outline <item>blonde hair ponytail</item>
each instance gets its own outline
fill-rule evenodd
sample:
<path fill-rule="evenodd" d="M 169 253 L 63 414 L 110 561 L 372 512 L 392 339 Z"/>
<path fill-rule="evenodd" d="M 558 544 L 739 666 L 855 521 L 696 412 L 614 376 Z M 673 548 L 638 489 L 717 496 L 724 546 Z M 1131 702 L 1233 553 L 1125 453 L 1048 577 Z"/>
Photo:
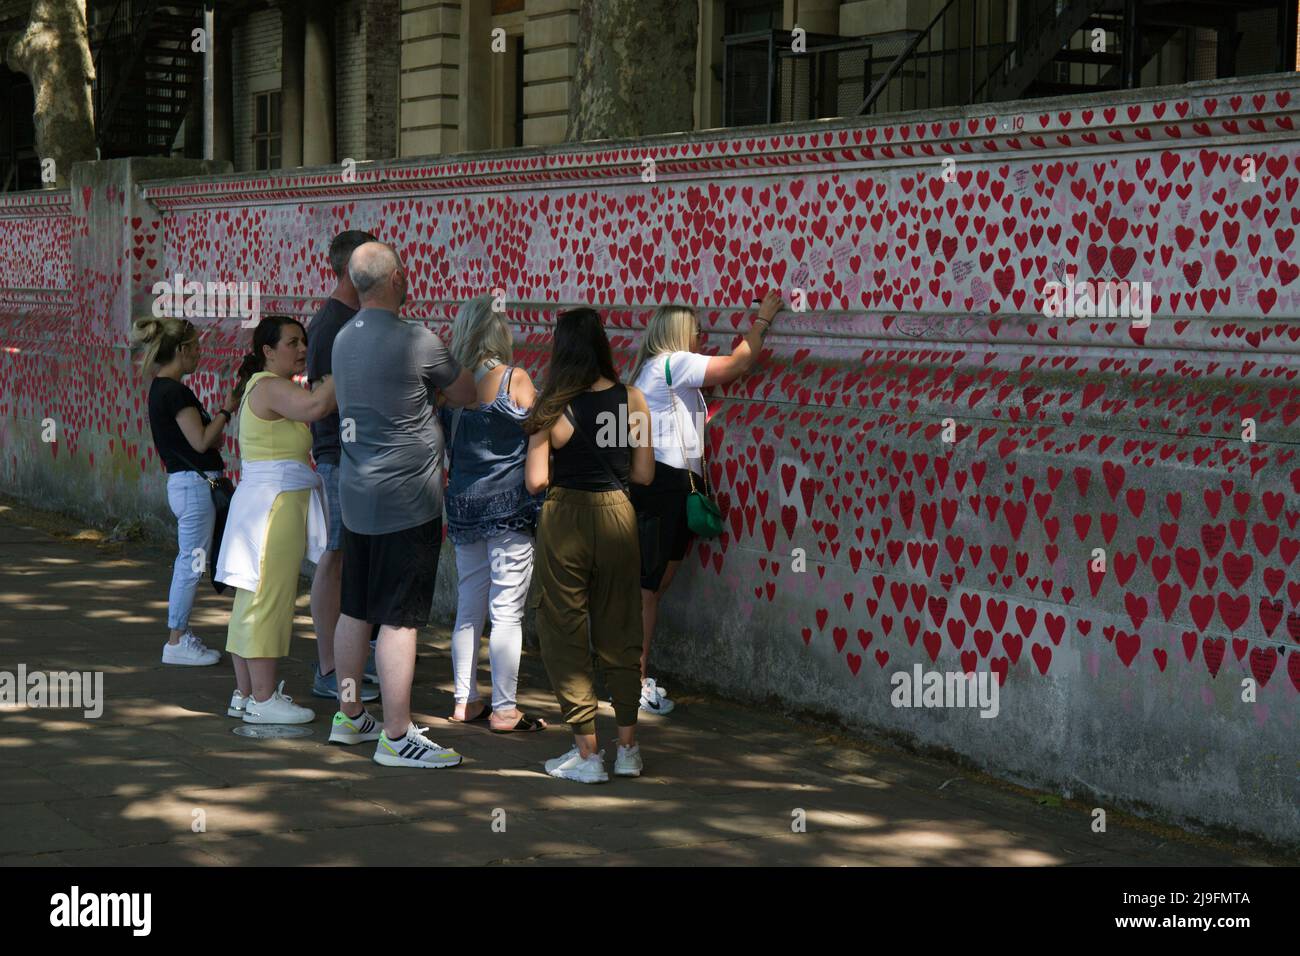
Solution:
<path fill-rule="evenodd" d="M 186 319 L 174 318 L 159 318 L 151 316 L 134 321 L 132 332 L 132 343 L 144 349 L 141 358 L 141 370 L 149 378 L 156 370 L 155 366 L 164 365 L 173 360 L 179 347 L 185 343 L 197 338 L 197 332 L 193 324 Z"/>

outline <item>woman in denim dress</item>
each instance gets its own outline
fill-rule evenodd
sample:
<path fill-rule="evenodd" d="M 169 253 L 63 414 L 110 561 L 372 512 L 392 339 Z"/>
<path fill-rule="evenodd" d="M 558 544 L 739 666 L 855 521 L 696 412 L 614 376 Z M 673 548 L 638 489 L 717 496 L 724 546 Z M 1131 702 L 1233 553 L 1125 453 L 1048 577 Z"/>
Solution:
<path fill-rule="evenodd" d="M 535 388 L 525 370 L 512 366 L 513 339 L 503 316 L 493 311 L 487 297 L 462 304 L 452 330 L 452 353 L 462 367 L 473 370 L 480 404 L 462 409 L 444 408 L 441 413 L 449 456 L 449 483 L 445 497 L 448 535 L 454 545 L 458 575 L 458 611 L 452 638 L 455 709 L 449 721 L 470 723 L 486 721 L 495 733 L 544 730 L 546 722 L 519 711 L 516 699 L 524 608 L 532 575 L 534 534 L 538 502 L 524 486 L 526 437 L 521 427 L 535 396 Z M 491 623 L 489 646 L 492 682 L 492 704 L 480 699 L 476 677 L 480 640 L 488 619 Z"/>

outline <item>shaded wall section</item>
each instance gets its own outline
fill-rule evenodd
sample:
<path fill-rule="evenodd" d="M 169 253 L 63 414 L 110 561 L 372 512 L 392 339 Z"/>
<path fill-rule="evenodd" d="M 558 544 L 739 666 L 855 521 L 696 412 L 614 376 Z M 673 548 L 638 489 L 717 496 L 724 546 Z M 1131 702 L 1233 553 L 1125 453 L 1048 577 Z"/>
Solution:
<path fill-rule="evenodd" d="M 889 118 L 868 126 L 834 122 L 359 167 L 354 181 L 333 168 L 268 178 L 224 177 L 152 180 L 105 163 L 87 167 L 71 191 L 0 199 L 0 231 L 8 251 L 0 279 L 0 481 L 30 499 L 166 527 L 171 521 L 123 333 L 157 277 L 260 282 L 263 310 L 309 315 L 329 288 L 326 243 L 341 228 L 368 228 L 401 249 L 412 284 L 408 313 L 444 334 L 455 302 L 499 286 L 511 302 L 520 362 L 540 378 L 556 308 L 598 303 L 625 362 L 653 305 L 683 300 L 700 306 L 709 350 L 728 348 L 760 288 L 804 289 L 809 310 L 781 319 L 763 370 L 711 395 L 710 469 L 728 516 L 725 535 L 693 548 L 665 608 L 655 667 L 745 698 L 767 699 L 951 751 L 1001 775 L 1115 806 L 1147 808 L 1290 841 L 1300 829 L 1300 562 L 1300 317 L 1298 79 L 1279 77 Z M 1045 283 L 1066 278 L 1147 282 L 1156 319 L 1145 329 L 1124 318 L 1044 317 Z M 990 672 L 1000 688 L 998 713 L 892 706 L 890 681 L 913 669 Z M 237 320 L 211 320 L 196 391 L 215 405 L 242 344 Z M 47 419 L 59 424 L 58 442 L 41 441 Z"/>

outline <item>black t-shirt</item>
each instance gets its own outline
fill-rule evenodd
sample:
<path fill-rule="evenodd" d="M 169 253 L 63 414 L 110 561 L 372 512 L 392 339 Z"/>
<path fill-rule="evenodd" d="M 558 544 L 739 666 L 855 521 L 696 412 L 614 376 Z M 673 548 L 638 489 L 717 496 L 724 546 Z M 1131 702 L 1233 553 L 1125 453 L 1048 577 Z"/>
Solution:
<path fill-rule="evenodd" d="M 332 375 L 332 353 L 335 339 L 340 329 L 356 314 L 357 310 L 330 296 L 308 323 L 308 346 L 307 373 L 309 381 L 313 383 L 327 375 Z M 318 464 L 323 462 L 338 465 L 340 454 L 340 421 L 338 413 L 334 412 L 311 424 L 313 439 L 312 456 Z"/>
<path fill-rule="evenodd" d="M 195 470 L 178 457 L 178 451 L 204 471 L 224 472 L 224 462 L 218 447 L 202 453 L 196 452 L 185 437 L 176 419 L 179 412 L 188 407 L 197 408 L 204 428 L 212 421 L 189 386 L 176 380 L 159 376 L 154 378 L 149 390 L 148 409 L 151 430 L 156 449 L 168 473 L 172 473 Z"/>

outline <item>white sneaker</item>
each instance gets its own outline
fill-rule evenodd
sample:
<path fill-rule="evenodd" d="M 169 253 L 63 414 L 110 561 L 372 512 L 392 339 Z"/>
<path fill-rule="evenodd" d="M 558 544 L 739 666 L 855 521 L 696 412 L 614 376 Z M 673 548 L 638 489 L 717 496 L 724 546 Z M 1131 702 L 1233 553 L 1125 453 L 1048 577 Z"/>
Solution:
<path fill-rule="evenodd" d="M 609 778 L 603 763 L 604 750 L 592 755 L 584 759 L 576 746 L 562 756 L 546 761 L 544 765 L 547 773 L 554 777 L 590 784 L 607 782 Z"/>
<path fill-rule="evenodd" d="M 252 699 L 251 693 L 247 696 L 242 695 L 240 691 L 237 689 L 233 692 L 227 712 L 228 716 L 236 718 L 243 718 L 245 714 L 247 705 Z"/>
<path fill-rule="evenodd" d="M 379 740 L 383 732 L 376 720 L 363 708 L 362 714 L 355 717 L 350 717 L 341 711 L 335 713 L 328 742 L 350 745 Z"/>
<path fill-rule="evenodd" d="M 162 655 L 162 663 L 174 665 L 195 666 L 207 666 L 217 664 L 221 656 L 218 650 L 207 648 L 193 632 L 187 630 L 176 644 L 165 643 Z"/>
<path fill-rule="evenodd" d="M 307 723 L 313 720 L 315 716 L 314 712 L 308 708 L 294 704 L 292 698 L 283 694 L 284 681 L 281 681 L 277 689 L 267 701 L 258 702 L 250 695 L 246 700 L 243 722 L 267 724 L 296 724 Z"/>
<path fill-rule="evenodd" d="M 386 766 L 409 767 L 424 769 L 453 767 L 462 763 L 462 756 L 453 750 L 441 747 L 423 735 L 428 728 L 420 728 L 412 723 L 408 727 L 405 737 L 390 741 L 385 732 L 381 732 L 374 757 L 375 762 Z"/>
<path fill-rule="evenodd" d="M 668 714 L 674 709 L 675 705 L 667 696 L 663 688 L 657 687 L 654 679 L 646 678 L 642 685 L 642 692 L 640 700 L 640 710 L 653 714 L 662 715 Z"/>
<path fill-rule="evenodd" d="M 619 744 L 617 750 L 617 755 L 614 770 L 615 776 L 639 777 L 643 769 L 643 762 L 638 744 L 628 748 Z"/>

